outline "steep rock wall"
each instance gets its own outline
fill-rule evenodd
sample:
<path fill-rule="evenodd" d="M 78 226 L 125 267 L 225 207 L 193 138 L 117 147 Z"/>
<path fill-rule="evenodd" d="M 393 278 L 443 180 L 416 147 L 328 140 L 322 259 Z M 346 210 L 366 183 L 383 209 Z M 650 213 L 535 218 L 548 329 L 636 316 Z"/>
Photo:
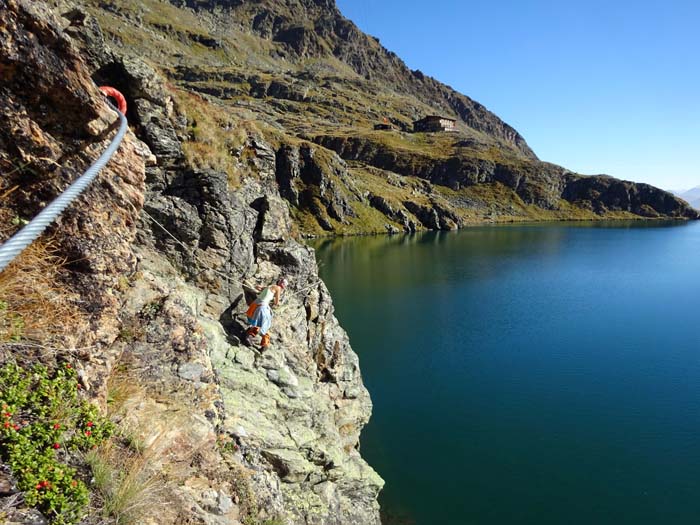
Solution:
<path fill-rule="evenodd" d="M 384 482 L 359 455 L 359 436 L 371 413 L 371 400 L 363 384 L 357 357 L 333 313 L 332 301 L 318 274 L 313 252 L 295 241 L 287 203 L 278 193 L 275 150 L 260 137 L 249 137 L 246 155 L 254 170 L 234 190 L 226 174 L 187 166 L 180 145 L 178 115 L 157 74 L 138 58 L 119 55 L 105 45 L 98 25 L 68 3 L 59 2 L 64 18 L 54 17 L 46 6 L 22 0 L 0 1 L 0 111 L 5 119 L 0 131 L 0 161 L 3 171 L 3 191 L 14 188 L 3 205 L 3 213 L 30 218 L 104 149 L 114 117 L 90 77 L 105 82 L 118 77 L 130 103 L 129 119 L 140 140 L 131 133 L 105 172 L 53 228 L 58 253 L 71 261 L 60 273 L 76 289 L 85 312 L 65 339 L 73 345 L 89 345 L 89 352 L 79 355 L 67 348 L 40 357 L 50 364 L 57 359 L 73 359 L 88 393 L 104 404 L 109 381 L 122 374 L 134 390 L 118 423 L 136 431 L 151 455 L 149 465 L 164 487 L 155 506 L 142 512 L 141 523 L 198 523 L 213 524 L 260 523 L 274 518 L 288 524 L 379 524 L 377 496 Z M 272 331 L 273 347 L 265 352 L 241 345 L 248 285 L 268 283 L 283 274 L 291 281 L 283 304 L 276 312 Z M 25 341 L 0 348 L 1 361 L 13 359 L 32 345 Z"/>
<path fill-rule="evenodd" d="M 33 217 L 91 164 L 108 145 L 114 134 L 117 115 L 109 107 L 88 74 L 81 58 L 65 36 L 57 21 L 44 15 L 45 6 L 11 0 L 0 3 L 0 142 L 0 168 L 2 175 L 3 200 L 0 206 L 6 218 L 17 220 L 2 222 L 4 239 L 16 231 L 22 222 Z M 144 161 L 142 144 L 129 132 L 117 155 L 91 187 L 61 217 L 48 232 L 58 251 L 67 261 L 66 284 L 80 297 L 76 301 L 82 314 L 74 326 L 66 327 L 67 341 L 77 347 L 112 343 L 119 328 L 115 320 L 118 302 L 112 293 L 121 275 L 132 272 L 136 262 L 132 249 L 135 227 L 144 196 Z"/>

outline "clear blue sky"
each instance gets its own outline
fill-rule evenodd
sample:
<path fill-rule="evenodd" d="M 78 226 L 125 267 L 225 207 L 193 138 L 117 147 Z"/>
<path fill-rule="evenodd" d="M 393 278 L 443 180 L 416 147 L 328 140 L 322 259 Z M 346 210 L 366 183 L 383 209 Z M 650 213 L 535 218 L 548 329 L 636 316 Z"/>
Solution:
<path fill-rule="evenodd" d="M 420 69 L 480 102 L 518 130 L 540 158 L 586 174 L 605 173 L 625 179 L 651 183 L 667 189 L 682 189 L 700 185 L 700 2 L 687 0 L 605 0 L 571 1 L 517 0 L 466 1 L 456 0 L 409 1 L 405 0 L 336 0 L 340 10 L 366 32 L 379 38 L 384 46 L 398 54 L 411 69 Z"/>

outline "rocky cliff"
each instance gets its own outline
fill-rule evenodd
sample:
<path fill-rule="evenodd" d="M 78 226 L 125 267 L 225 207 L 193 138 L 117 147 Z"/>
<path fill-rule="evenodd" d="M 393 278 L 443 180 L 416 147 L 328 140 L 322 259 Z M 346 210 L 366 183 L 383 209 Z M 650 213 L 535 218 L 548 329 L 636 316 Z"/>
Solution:
<path fill-rule="evenodd" d="M 95 85 L 116 75 L 129 100 L 132 129 L 111 164 L 39 242 L 0 275 L 0 364 L 41 362 L 51 370 L 63 363 L 76 369 L 82 391 L 116 423 L 116 436 L 85 457 L 71 451 L 47 452 L 78 471 L 75 483 L 85 482 L 93 494 L 83 523 L 322 524 L 379 523 L 377 496 L 384 482 L 359 455 L 359 435 L 371 414 L 371 402 L 362 381 L 358 361 L 334 315 L 331 297 L 318 276 L 313 252 L 293 239 L 295 227 L 276 183 L 277 159 L 274 147 L 254 130 L 242 137 L 235 160 L 246 167 L 233 182 L 227 172 L 193 165 L 183 152 L 181 134 L 187 131 L 164 81 L 147 63 L 108 47 L 95 20 L 71 4 L 42 5 L 24 0 L 0 1 L 0 146 L 2 238 L 7 238 L 88 166 L 113 137 L 115 117 Z M 240 344 L 245 326 L 246 290 L 283 275 L 291 282 L 282 306 L 276 310 L 271 349 L 264 352 Z M 0 472 L 0 512 L 7 523 L 61 523 L 61 515 L 42 516 L 22 502 L 18 489 L 28 474 L 1 467 Z M 17 431 L 27 433 L 38 424 L 30 412 Z M 1 385 L 2 400 L 11 399 L 10 385 Z M 51 311 L 63 314 L 48 330 Z"/>

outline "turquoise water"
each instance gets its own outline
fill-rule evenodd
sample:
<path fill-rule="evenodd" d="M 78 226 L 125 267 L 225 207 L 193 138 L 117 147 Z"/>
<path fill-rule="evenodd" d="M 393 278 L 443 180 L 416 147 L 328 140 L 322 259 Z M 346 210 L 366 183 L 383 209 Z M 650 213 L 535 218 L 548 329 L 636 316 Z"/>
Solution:
<path fill-rule="evenodd" d="M 583 225 L 568 224 L 479 227 L 456 232 L 406 236 L 355 238 L 316 243 L 322 274 L 333 294 L 337 313 L 360 357 L 364 380 L 374 400 L 374 416 L 362 435 L 362 453 L 388 483 L 380 498 L 386 523 L 447 524 L 698 524 L 700 515 L 700 224 L 616 224 Z"/>

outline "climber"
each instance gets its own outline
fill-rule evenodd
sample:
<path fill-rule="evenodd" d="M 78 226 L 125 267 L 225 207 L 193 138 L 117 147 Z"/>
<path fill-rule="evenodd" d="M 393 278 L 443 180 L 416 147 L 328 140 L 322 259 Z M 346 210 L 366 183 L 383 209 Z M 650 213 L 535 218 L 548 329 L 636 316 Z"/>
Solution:
<path fill-rule="evenodd" d="M 270 343 L 270 337 L 268 333 L 272 319 L 272 311 L 270 305 L 271 301 L 275 307 L 279 304 L 281 295 L 288 284 L 288 280 L 282 277 L 274 284 L 264 288 L 258 287 L 259 294 L 256 298 L 250 305 L 246 313 L 250 326 L 246 332 L 246 337 L 245 341 L 248 346 L 252 346 L 254 337 L 261 334 L 261 349 L 267 348 Z"/>

